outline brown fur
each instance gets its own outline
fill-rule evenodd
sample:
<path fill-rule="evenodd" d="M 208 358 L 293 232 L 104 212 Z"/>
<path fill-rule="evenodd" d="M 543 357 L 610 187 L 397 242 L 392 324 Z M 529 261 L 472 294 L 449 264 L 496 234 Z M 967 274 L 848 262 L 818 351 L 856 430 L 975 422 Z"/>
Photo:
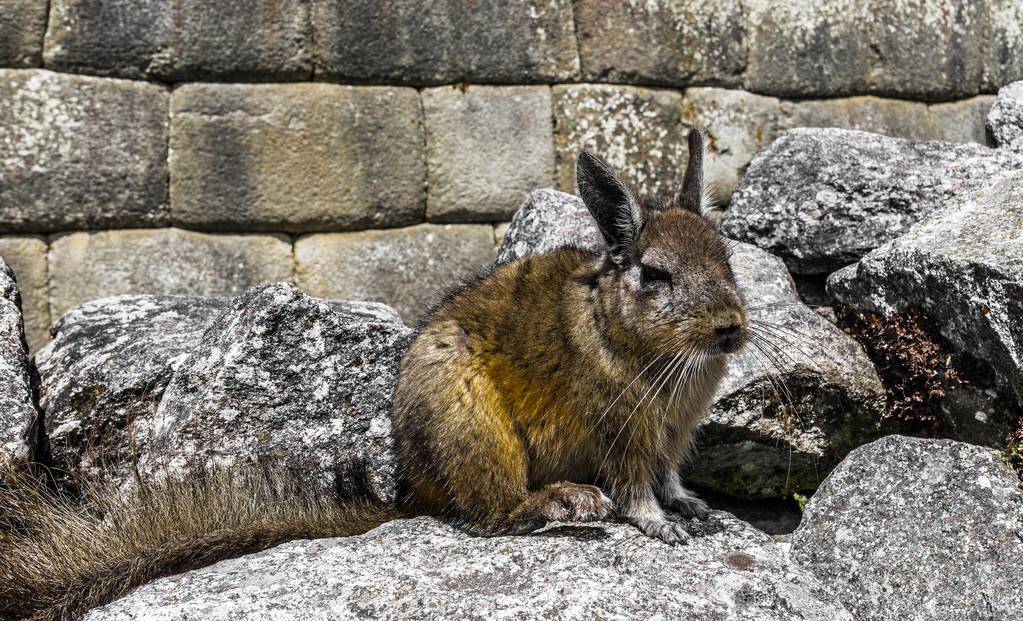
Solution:
<path fill-rule="evenodd" d="M 0 485 L 0 616 L 26 616 L 33 619 L 70 619 L 121 596 L 147 581 L 295 539 L 355 535 L 399 516 L 423 512 L 456 516 L 471 530 L 480 534 L 525 533 L 553 520 L 598 520 L 617 514 L 650 535 L 675 544 L 688 536 L 671 514 L 704 516 L 707 506 L 682 486 L 678 471 L 726 367 L 725 356 L 745 341 L 746 320 L 723 240 L 700 214 L 702 195 L 701 138 L 692 133 L 685 186 L 669 204 L 641 206 L 607 166 L 587 153 L 580 157 L 580 190 L 609 247 L 600 255 L 572 248 L 515 261 L 468 285 L 439 307 L 422 329 L 402 363 L 393 412 L 397 450 L 403 469 L 401 507 L 388 507 L 366 500 L 340 500 L 294 474 L 270 469 L 206 473 L 141 489 L 124 498 L 116 489 L 93 491 L 85 504 L 73 504 L 25 480 Z"/>
<path fill-rule="evenodd" d="M 609 245 L 610 253 L 598 256 L 574 248 L 517 260 L 472 284 L 441 306 L 421 331 L 402 364 L 394 411 L 397 446 L 405 471 L 404 501 L 413 509 L 462 517 L 471 529 L 485 533 L 520 533 L 535 529 L 550 520 L 600 520 L 616 511 L 647 533 L 673 543 L 685 538 L 684 530 L 666 517 L 661 506 L 685 515 L 703 515 L 707 507 L 682 487 L 677 472 L 725 369 L 724 352 L 719 350 L 718 329 L 745 330 L 745 314 L 728 262 L 728 251 L 720 236 L 699 213 L 701 144 L 697 135 L 685 186 L 674 203 L 663 207 L 640 207 L 613 173 L 593 157 L 588 172 L 581 169 L 580 188 Z M 641 271 L 652 267 L 672 280 L 671 286 L 643 286 Z"/>

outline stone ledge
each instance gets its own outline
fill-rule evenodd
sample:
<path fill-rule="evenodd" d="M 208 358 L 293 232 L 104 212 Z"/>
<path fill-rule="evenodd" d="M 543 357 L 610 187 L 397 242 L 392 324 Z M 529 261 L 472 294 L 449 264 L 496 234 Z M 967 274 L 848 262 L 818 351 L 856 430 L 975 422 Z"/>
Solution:
<path fill-rule="evenodd" d="M 357 87 L 307 83 L 290 85 L 244 85 L 194 84 L 175 89 L 172 100 L 170 167 L 171 218 L 176 226 L 206 230 L 310 232 L 405 226 L 423 221 L 426 197 L 425 131 L 418 94 L 413 89 L 398 87 Z"/>

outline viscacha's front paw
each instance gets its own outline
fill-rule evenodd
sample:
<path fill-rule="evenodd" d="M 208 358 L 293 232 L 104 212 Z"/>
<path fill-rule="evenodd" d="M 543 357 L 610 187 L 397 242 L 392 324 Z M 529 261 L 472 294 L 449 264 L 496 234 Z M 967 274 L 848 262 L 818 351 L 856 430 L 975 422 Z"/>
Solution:
<path fill-rule="evenodd" d="M 710 514 L 710 509 L 706 502 L 695 496 L 688 496 L 674 499 L 667 502 L 663 503 L 664 508 L 675 514 L 684 517 L 694 517 L 703 520 L 707 519 Z"/>
<path fill-rule="evenodd" d="M 638 520 L 633 522 L 636 527 L 647 536 L 660 540 L 670 545 L 675 545 L 684 544 L 690 539 L 690 535 L 681 524 L 667 520 Z"/>

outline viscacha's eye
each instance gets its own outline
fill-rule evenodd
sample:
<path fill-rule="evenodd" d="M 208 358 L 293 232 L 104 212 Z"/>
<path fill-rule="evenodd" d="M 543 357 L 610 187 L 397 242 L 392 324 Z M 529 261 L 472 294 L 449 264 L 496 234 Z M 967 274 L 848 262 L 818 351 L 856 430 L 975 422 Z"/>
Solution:
<path fill-rule="evenodd" d="M 671 284 L 671 275 L 667 272 L 648 265 L 640 265 L 640 274 L 641 286 L 655 286 L 663 284 Z"/>

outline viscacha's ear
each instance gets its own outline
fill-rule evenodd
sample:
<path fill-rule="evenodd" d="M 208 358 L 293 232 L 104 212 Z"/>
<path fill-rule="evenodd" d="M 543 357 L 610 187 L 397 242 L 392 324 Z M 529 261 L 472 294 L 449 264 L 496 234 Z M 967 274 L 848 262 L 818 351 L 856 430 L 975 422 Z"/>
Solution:
<path fill-rule="evenodd" d="M 682 187 L 673 200 L 673 206 L 691 211 L 697 214 L 702 214 L 704 207 L 703 159 L 704 155 L 704 144 L 702 132 L 694 127 L 688 134 L 688 161 Z"/>
<path fill-rule="evenodd" d="M 596 222 L 609 250 L 612 259 L 617 265 L 622 265 L 628 260 L 634 245 L 638 240 L 643 224 L 642 211 L 628 188 L 608 165 L 588 151 L 580 153 L 577 163 L 577 182 L 581 198 Z"/>

